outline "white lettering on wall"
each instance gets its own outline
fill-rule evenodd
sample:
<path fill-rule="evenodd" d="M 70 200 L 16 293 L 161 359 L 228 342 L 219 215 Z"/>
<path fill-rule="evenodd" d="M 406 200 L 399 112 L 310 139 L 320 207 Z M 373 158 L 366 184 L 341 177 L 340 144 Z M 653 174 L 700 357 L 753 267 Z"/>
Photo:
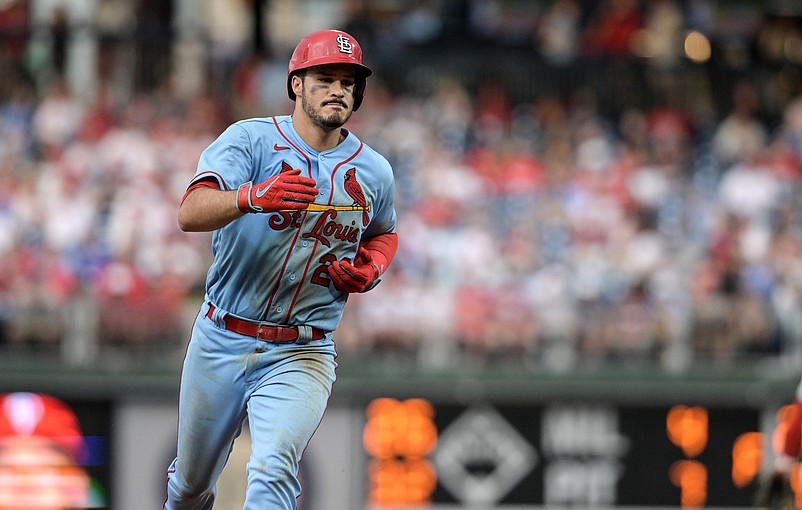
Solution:
<path fill-rule="evenodd" d="M 555 504 L 609 505 L 616 503 L 616 487 L 624 467 L 618 460 L 629 450 L 630 440 L 620 433 L 618 415 L 615 409 L 607 406 L 580 404 L 558 404 L 545 409 L 542 419 L 541 449 L 544 461 L 544 502 Z"/>

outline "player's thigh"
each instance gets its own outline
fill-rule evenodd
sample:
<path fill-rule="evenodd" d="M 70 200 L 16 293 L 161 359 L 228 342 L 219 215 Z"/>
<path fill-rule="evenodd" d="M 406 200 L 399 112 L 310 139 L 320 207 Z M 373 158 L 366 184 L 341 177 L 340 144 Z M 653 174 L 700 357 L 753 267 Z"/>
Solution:
<path fill-rule="evenodd" d="M 335 364 L 333 352 L 325 350 L 317 351 L 305 351 L 301 348 L 292 348 L 301 354 L 294 353 L 289 359 L 262 379 L 258 389 L 254 391 L 248 403 L 249 425 L 254 445 L 254 456 L 267 460 L 271 457 L 289 455 L 291 464 L 297 463 L 301 453 L 319 424 L 325 410 L 335 378 Z"/>
<path fill-rule="evenodd" d="M 191 466 L 192 476 L 199 478 L 188 482 L 202 483 L 206 480 L 213 480 L 222 468 L 234 439 L 239 433 L 244 415 L 247 389 L 244 373 L 248 355 L 243 352 L 247 347 L 241 337 L 226 331 L 222 331 L 209 324 L 201 322 L 193 330 L 193 336 L 189 346 L 182 371 L 180 391 L 178 453 L 180 466 Z"/>

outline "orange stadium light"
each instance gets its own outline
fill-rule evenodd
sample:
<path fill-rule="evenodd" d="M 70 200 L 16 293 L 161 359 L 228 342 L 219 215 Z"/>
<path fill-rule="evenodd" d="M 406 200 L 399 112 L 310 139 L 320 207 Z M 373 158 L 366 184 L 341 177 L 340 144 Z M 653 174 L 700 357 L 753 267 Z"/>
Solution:
<path fill-rule="evenodd" d="M 732 453 L 732 478 L 733 482 L 736 487 L 743 487 L 747 485 L 757 476 L 760 471 L 763 459 L 763 445 L 764 435 L 759 432 L 747 432 L 739 436 L 733 444 Z"/>
<path fill-rule="evenodd" d="M 670 479 L 673 484 L 680 488 L 681 492 L 681 504 L 682 508 L 698 508 L 705 505 L 707 498 L 707 469 L 702 463 L 692 460 L 682 460 L 674 463 L 671 467 L 669 473 Z"/>
<path fill-rule="evenodd" d="M 700 454 L 705 449 L 708 439 L 708 411 L 701 407 L 689 407 L 682 405 L 672 407 L 667 416 L 666 429 L 671 442 L 680 448 L 687 457 L 694 457 Z"/>
<path fill-rule="evenodd" d="M 437 478 L 435 468 L 425 456 L 433 452 L 437 443 L 438 433 L 434 420 L 434 406 L 424 399 L 415 398 L 402 401 L 390 398 L 377 398 L 367 406 L 367 421 L 363 433 L 363 443 L 366 451 L 373 457 L 368 466 L 368 476 L 369 480 L 368 499 L 370 503 L 380 506 L 417 505 L 428 504 L 436 486 Z"/>

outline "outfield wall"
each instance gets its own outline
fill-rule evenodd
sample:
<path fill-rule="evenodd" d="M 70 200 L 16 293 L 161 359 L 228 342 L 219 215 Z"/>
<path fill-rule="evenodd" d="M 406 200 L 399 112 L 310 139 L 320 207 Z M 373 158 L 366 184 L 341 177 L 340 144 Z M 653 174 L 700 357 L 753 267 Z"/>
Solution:
<path fill-rule="evenodd" d="M 774 427 L 776 411 L 793 397 L 796 379 L 706 374 L 681 376 L 620 374 L 558 376 L 502 373 L 478 375 L 342 372 L 327 412 L 304 457 L 301 474 L 305 489 L 298 506 L 302 510 L 350 510 L 380 506 L 382 502 L 408 508 L 422 502 L 433 508 L 536 508 L 569 506 L 591 508 L 680 508 L 682 501 L 714 508 L 749 508 L 767 439 Z M 165 468 L 175 454 L 177 374 L 146 376 L 41 373 L 36 377 L 6 373 L 0 382 L 3 392 L 32 391 L 58 396 L 75 408 L 84 427 L 105 446 L 89 469 L 107 492 L 109 508 L 124 510 L 159 507 L 164 494 Z M 240 508 L 250 436 L 246 430 L 237 443 L 219 485 L 218 510 Z"/>

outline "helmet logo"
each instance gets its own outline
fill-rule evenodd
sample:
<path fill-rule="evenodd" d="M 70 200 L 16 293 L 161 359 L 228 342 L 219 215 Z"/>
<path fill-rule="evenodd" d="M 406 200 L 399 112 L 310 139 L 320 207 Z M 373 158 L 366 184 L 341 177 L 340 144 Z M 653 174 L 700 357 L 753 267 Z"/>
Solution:
<path fill-rule="evenodd" d="M 341 34 L 337 38 L 337 42 L 340 52 L 342 53 L 353 54 L 353 44 L 351 43 L 349 38 Z"/>

